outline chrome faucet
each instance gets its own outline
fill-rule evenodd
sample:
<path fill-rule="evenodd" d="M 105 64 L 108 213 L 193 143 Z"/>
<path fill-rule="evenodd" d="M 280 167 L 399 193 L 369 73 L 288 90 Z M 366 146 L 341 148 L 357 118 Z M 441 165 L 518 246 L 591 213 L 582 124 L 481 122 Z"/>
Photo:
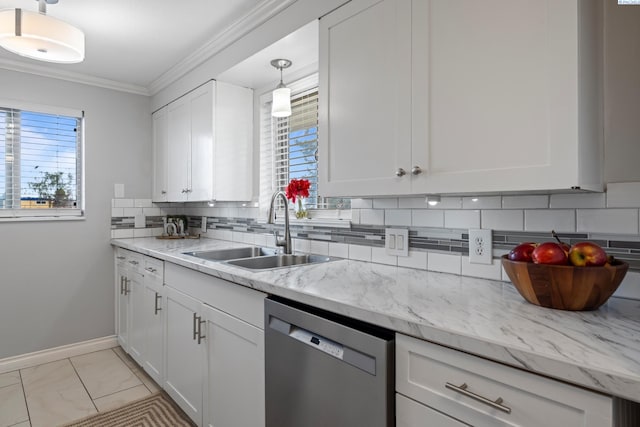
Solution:
<path fill-rule="evenodd" d="M 279 195 L 284 200 L 285 232 L 284 239 L 282 240 L 278 238 L 278 233 L 276 229 L 274 232 L 276 246 L 282 246 L 284 249 L 284 254 L 292 254 L 292 247 L 290 231 L 288 209 L 288 201 L 286 195 L 283 191 L 276 191 L 272 196 L 269 209 L 268 216 L 268 224 L 275 224 L 275 202 Z"/>

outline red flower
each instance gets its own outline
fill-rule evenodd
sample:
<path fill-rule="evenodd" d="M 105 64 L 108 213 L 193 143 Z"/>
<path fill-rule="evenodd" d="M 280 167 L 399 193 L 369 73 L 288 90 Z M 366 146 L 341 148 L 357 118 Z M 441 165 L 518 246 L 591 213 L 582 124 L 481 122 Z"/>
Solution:
<path fill-rule="evenodd" d="M 296 197 L 309 197 L 309 192 L 310 182 L 306 179 L 292 179 L 288 185 L 286 189 L 286 197 L 294 203 L 296 202 Z"/>

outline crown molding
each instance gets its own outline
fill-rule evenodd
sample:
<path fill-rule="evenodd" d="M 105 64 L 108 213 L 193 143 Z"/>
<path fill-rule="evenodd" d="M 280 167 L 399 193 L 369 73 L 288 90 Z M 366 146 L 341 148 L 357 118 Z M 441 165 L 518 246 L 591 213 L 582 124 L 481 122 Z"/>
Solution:
<path fill-rule="evenodd" d="M 119 91 L 148 96 L 150 95 L 149 90 L 145 87 L 111 80 L 74 72 L 64 70 L 60 70 L 49 67 L 43 65 L 31 64 L 5 59 L 0 59 L 0 69 L 26 73 L 63 80 Z"/>
<path fill-rule="evenodd" d="M 246 15 L 234 23 L 224 31 L 199 48 L 184 59 L 172 67 L 155 80 L 149 85 L 148 92 L 153 96 L 219 52 L 292 4 L 298 0 L 266 0 L 252 10 Z"/>

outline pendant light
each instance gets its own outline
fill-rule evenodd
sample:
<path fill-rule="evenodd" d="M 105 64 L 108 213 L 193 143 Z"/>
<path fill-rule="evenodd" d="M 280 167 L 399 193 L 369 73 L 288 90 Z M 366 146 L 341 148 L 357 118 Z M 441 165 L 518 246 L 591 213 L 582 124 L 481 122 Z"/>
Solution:
<path fill-rule="evenodd" d="M 54 4 L 59 0 L 39 0 L 39 12 L 34 12 L 18 8 L 14 9 L 8 9 L 0 11 L 0 46 L 16 54 L 33 59 L 50 62 L 61 63 L 76 63 L 84 61 L 85 51 L 85 42 L 84 33 L 77 28 L 60 20 L 46 15 L 47 3 Z"/>
<path fill-rule="evenodd" d="M 271 65 L 280 70 L 281 77 L 280 82 L 272 94 L 272 117 L 289 117 L 291 114 L 291 89 L 285 86 L 282 79 L 282 70 L 291 66 L 292 62 L 286 59 L 275 59 L 271 61 Z"/>

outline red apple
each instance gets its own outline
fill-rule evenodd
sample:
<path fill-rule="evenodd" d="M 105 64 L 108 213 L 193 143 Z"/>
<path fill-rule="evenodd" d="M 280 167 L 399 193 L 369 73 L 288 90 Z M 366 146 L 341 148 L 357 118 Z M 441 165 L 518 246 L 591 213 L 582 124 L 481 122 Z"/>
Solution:
<path fill-rule="evenodd" d="M 532 252 L 532 262 L 539 264 L 545 264 L 562 265 L 567 264 L 568 258 L 563 248 L 560 244 L 553 242 L 546 242 L 538 245 Z"/>
<path fill-rule="evenodd" d="M 606 252 L 597 244 L 590 242 L 579 242 L 572 246 L 569 253 L 569 259 L 572 265 L 577 266 L 601 266 L 607 263 L 608 258 Z"/>
<path fill-rule="evenodd" d="M 508 255 L 508 259 L 514 261 L 518 261 L 531 262 L 532 260 L 531 254 L 538 244 L 530 242 L 526 242 L 521 244 L 520 244 L 515 247 L 510 251 Z"/>

